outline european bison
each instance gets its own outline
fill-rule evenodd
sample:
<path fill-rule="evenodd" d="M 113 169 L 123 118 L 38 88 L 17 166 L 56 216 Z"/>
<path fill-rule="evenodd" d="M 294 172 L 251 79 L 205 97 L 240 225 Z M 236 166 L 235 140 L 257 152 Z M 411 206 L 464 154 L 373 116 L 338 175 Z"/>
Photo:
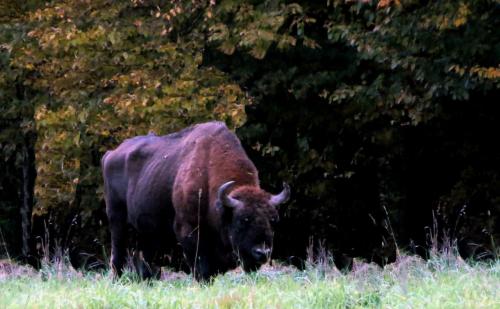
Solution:
<path fill-rule="evenodd" d="M 114 150 L 107 152 L 102 159 L 106 207 L 110 227 L 112 244 L 111 267 L 120 276 L 125 261 L 127 242 L 127 224 L 131 225 L 139 234 L 138 245 L 146 265 L 150 265 L 155 251 L 164 246 L 171 246 L 177 242 L 181 244 L 186 261 L 198 280 L 206 280 L 219 273 L 223 273 L 236 267 L 240 261 L 245 271 L 254 271 L 269 259 L 273 244 L 273 225 L 279 220 L 276 206 L 289 200 L 290 188 L 285 184 L 282 192 L 274 196 L 260 188 L 257 169 L 247 156 L 237 137 L 222 122 L 209 122 L 190 127 L 179 132 L 164 136 L 149 135 L 136 137 L 126 140 Z M 139 269 L 144 279 L 154 275 L 150 267 Z"/>

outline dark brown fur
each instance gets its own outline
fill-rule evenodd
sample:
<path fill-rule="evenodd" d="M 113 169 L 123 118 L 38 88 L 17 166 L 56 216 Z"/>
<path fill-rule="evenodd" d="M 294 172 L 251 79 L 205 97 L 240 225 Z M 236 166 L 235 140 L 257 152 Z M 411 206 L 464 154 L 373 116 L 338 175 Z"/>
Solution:
<path fill-rule="evenodd" d="M 273 231 L 272 224 L 277 221 L 278 215 L 275 207 L 269 203 L 272 195 L 260 189 L 257 169 L 248 158 L 236 136 L 221 122 L 210 122 L 191 127 L 180 132 L 160 137 L 152 135 L 136 137 L 125 141 L 113 151 L 107 152 L 102 161 L 105 184 L 105 195 L 112 239 L 112 266 L 119 274 L 123 266 L 126 245 L 125 236 L 127 222 L 140 234 L 139 242 L 144 258 L 149 264 L 155 251 L 165 246 L 173 246 L 172 239 L 176 239 L 182 246 L 186 260 L 198 279 L 205 279 L 233 268 L 241 261 L 245 270 L 250 271 L 256 269 L 269 258 L 268 249 L 272 247 Z M 218 191 L 221 185 L 229 181 L 236 181 L 229 191 L 229 196 L 241 202 L 241 207 L 231 207 L 218 200 Z M 147 267 L 143 274 L 144 278 L 152 275 Z"/>

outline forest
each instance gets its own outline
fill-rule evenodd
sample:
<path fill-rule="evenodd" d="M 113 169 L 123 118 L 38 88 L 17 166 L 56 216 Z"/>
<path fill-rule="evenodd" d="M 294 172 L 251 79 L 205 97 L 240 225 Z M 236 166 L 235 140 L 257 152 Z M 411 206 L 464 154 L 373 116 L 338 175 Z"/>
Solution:
<path fill-rule="evenodd" d="M 110 241 L 104 202 L 100 157 L 129 137 L 151 133 L 164 135 L 207 120 L 223 120 L 239 137 L 247 153 L 259 170 L 261 185 L 270 192 L 280 192 L 284 180 L 292 187 L 292 199 L 280 211 L 281 220 L 276 229 L 273 259 L 300 266 L 305 262 L 308 247 L 328 249 L 339 267 L 350 266 L 353 257 L 383 265 L 394 261 L 400 250 L 428 258 L 430 243 L 450 241 L 464 258 L 487 259 L 500 256 L 500 148 L 497 144 L 500 131 L 500 6 L 499 0 L 326 0 L 322 1 L 154 0 L 37 0 L 15 1 L 0 0 L 0 256 L 36 265 L 41 256 L 60 250 L 68 254 L 73 266 L 91 269 L 108 265 Z"/>

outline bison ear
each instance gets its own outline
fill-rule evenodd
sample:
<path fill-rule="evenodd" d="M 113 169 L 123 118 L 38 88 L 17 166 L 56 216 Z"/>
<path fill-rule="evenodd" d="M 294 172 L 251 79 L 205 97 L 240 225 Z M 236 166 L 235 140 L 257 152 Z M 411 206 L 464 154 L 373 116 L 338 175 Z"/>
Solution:
<path fill-rule="evenodd" d="M 219 205 L 231 208 L 235 208 L 242 207 L 243 203 L 240 201 L 236 199 L 229 196 L 227 190 L 231 187 L 232 187 L 235 182 L 236 181 L 230 181 L 223 184 L 219 187 L 217 196 L 218 196 L 217 200 Z"/>
<path fill-rule="evenodd" d="M 284 183 L 283 184 L 283 188 L 282 192 L 276 195 L 272 195 L 270 199 L 269 200 L 269 204 L 276 207 L 277 206 L 288 201 L 288 200 L 290 196 L 290 188 L 288 184 Z"/>

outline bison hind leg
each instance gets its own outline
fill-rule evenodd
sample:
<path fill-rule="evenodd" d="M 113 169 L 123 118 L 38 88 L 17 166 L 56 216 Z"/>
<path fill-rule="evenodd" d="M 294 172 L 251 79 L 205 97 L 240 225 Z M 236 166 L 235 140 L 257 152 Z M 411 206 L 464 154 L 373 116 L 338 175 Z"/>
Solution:
<path fill-rule="evenodd" d="M 128 235 L 127 231 L 126 212 L 115 211 L 111 212 L 108 211 L 108 216 L 110 228 L 111 236 L 111 241 L 112 245 L 110 266 L 112 271 L 114 275 L 121 276 L 123 272 L 123 268 L 126 261 L 127 254 L 126 250 L 127 240 Z"/>
<path fill-rule="evenodd" d="M 155 262 L 155 254 L 157 251 L 156 244 L 154 240 L 156 235 L 148 233 L 141 233 L 139 236 L 139 255 L 137 259 L 135 264 L 137 272 L 143 280 L 154 279 L 160 279 L 161 275 L 161 269 Z"/>

